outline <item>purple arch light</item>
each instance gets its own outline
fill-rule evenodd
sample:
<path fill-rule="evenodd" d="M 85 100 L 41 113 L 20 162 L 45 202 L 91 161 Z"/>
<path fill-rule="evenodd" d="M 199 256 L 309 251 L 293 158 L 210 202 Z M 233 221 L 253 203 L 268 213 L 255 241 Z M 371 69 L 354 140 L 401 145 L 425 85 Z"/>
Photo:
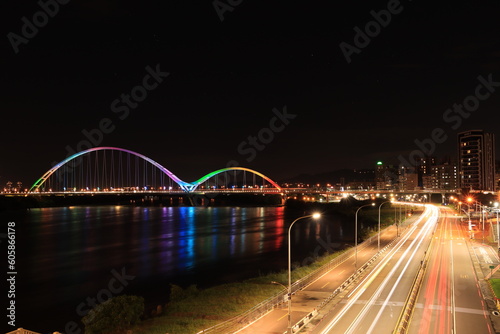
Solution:
<path fill-rule="evenodd" d="M 112 150 L 125 152 L 136 156 L 141 158 L 146 161 L 150 163 L 159 169 L 179 185 L 182 189 L 186 191 L 190 191 L 191 184 L 183 181 L 163 166 L 155 161 L 143 155 L 133 151 L 125 149 L 114 147 L 95 147 L 74 154 L 68 157 L 62 161 L 55 165 L 33 184 L 29 191 L 31 192 L 39 190 L 40 186 L 57 170 L 65 164 L 70 161 L 78 157 L 86 154 L 91 152 L 103 150 Z"/>

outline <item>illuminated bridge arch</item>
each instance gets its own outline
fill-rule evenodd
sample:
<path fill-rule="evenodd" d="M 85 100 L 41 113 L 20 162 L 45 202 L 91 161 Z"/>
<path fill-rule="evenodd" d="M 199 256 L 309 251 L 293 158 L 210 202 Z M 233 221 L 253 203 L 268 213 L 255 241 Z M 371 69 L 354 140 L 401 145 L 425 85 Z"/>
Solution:
<path fill-rule="evenodd" d="M 73 154 L 55 165 L 38 179 L 28 191 L 33 192 L 38 192 L 47 188 L 51 191 L 66 191 L 105 190 L 168 190 L 165 186 L 165 174 L 170 182 L 169 190 L 175 190 L 174 183 L 178 186 L 177 190 L 188 192 L 194 191 L 201 185 L 209 184 L 211 179 L 217 184 L 219 174 L 224 173 L 225 185 L 231 184 L 238 184 L 241 180 L 237 180 L 236 173 L 243 171 L 243 180 L 245 180 L 246 172 L 252 173 L 255 182 L 255 175 L 268 182 L 273 187 L 280 191 L 280 186 L 270 178 L 257 171 L 242 167 L 232 167 L 220 169 L 210 173 L 193 182 L 185 182 L 159 163 L 139 153 L 126 149 L 114 147 L 95 147 Z M 241 188 L 245 187 L 246 182 L 242 181 Z M 234 179 L 229 173 L 234 171 Z M 223 187 L 218 187 L 218 190 L 223 190 Z M 115 152 L 119 155 L 117 160 Z M 111 154 L 106 152 L 111 150 Z M 135 178 L 130 175 L 134 174 Z M 256 182 L 251 187 L 255 186 Z"/>
<path fill-rule="evenodd" d="M 92 152 L 108 150 L 128 153 L 141 159 L 149 163 L 157 168 L 166 175 L 177 184 L 178 184 L 180 188 L 188 192 L 191 184 L 183 181 L 163 166 L 155 161 L 143 155 L 133 151 L 121 148 L 113 147 L 95 147 L 74 154 L 68 157 L 62 161 L 55 165 L 38 179 L 33 185 L 30 189 L 30 192 L 39 191 L 41 187 L 54 173 L 67 164 L 72 161 L 80 157 L 88 154 Z"/>
<path fill-rule="evenodd" d="M 194 191 L 198 186 L 211 178 L 215 177 L 219 174 L 232 171 L 240 171 L 249 172 L 258 176 L 270 183 L 272 186 L 281 191 L 281 187 L 274 181 L 265 175 L 257 171 L 248 168 L 240 167 L 227 167 L 229 168 L 225 168 L 217 170 L 207 174 L 196 181 L 191 183 L 191 187 L 190 187 L 189 191 Z"/>

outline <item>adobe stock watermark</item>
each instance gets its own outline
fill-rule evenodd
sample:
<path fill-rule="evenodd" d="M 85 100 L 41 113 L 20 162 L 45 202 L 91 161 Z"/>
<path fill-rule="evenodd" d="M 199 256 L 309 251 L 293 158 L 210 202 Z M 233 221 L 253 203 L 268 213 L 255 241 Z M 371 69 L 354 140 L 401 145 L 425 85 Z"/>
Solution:
<path fill-rule="evenodd" d="M 257 156 L 259 152 L 264 150 L 274 139 L 276 134 L 282 132 L 289 123 L 298 116 L 287 112 L 287 106 L 284 106 L 281 112 L 276 108 L 272 109 L 274 116 L 269 119 L 268 127 L 264 127 L 259 130 L 256 135 L 250 135 L 237 146 L 237 150 L 240 155 L 245 156 L 245 160 L 249 162 L 253 161 Z M 233 160 L 228 163 L 228 167 L 232 167 L 240 165 L 237 161 Z"/>
<path fill-rule="evenodd" d="M 269 119 L 268 127 L 264 127 L 259 130 L 256 135 L 250 135 L 237 146 L 237 150 L 240 155 L 245 156 L 245 160 L 249 162 L 253 161 L 257 156 L 259 152 L 264 150 L 274 139 L 276 134 L 282 132 L 288 124 L 299 115 L 288 113 L 286 104 L 281 111 L 276 108 L 271 109 L 274 115 Z M 216 194 L 207 193 L 202 196 L 195 196 L 193 200 L 197 206 L 205 202 L 205 207 L 210 205 L 209 201 L 204 201 L 204 199 L 213 199 L 218 195 Z M 227 174 L 224 180 L 228 183 L 232 182 L 233 176 L 236 180 L 236 176 L 242 171 L 235 171 L 233 175 Z M 236 160 L 231 160 L 226 164 L 226 168 L 235 167 L 240 167 L 240 162 Z"/>
<path fill-rule="evenodd" d="M 368 46 L 373 38 L 377 37 L 381 33 L 382 29 L 387 27 L 390 23 L 393 16 L 399 14 L 404 10 L 399 0 L 389 0 L 387 4 L 387 9 L 383 9 L 377 12 L 373 10 L 370 11 L 370 15 L 374 18 L 366 23 L 363 30 L 357 26 L 354 27 L 355 34 L 353 38 L 353 45 L 343 41 L 339 45 L 340 48 L 348 64 L 352 63 L 352 54 L 360 54 L 362 50 Z"/>
<path fill-rule="evenodd" d="M 491 72 L 486 78 L 480 75 L 476 78 L 479 82 L 475 88 L 474 93 L 464 98 L 461 104 L 454 103 L 452 107 L 445 110 L 442 117 L 445 122 L 455 131 L 462 125 L 463 120 L 469 118 L 473 112 L 477 111 L 481 102 L 486 100 L 495 92 L 496 87 L 500 87 L 500 82 L 493 81 Z M 448 138 L 448 136 L 443 128 L 435 127 L 431 132 L 429 137 L 421 140 L 415 138 L 414 142 L 418 149 L 412 151 L 407 158 L 399 154 L 398 159 L 402 165 L 409 168 L 416 167 L 419 159 L 421 159 L 431 155 L 435 152 L 437 144 L 443 144 Z"/>
<path fill-rule="evenodd" d="M 312 255 L 308 257 L 303 260 L 301 266 L 305 266 L 313 263 L 320 257 L 319 252 L 322 248 L 327 254 L 331 254 L 339 250 L 341 244 L 337 242 L 331 242 L 331 237 L 327 235 L 327 241 L 323 240 L 320 236 L 317 240 L 318 244 L 315 248 Z"/>
<path fill-rule="evenodd" d="M 154 90 L 168 77 L 170 73 L 161 71 L 159 63 L 154 68 L 150 66 L 144 67 L 147 73 L 143 78 L 141 83 L 133 87 L 129 93 L 123 93 L 117 98 L 111 102 L 110 107 L 111 111 L 116 115 L 119 121 L 123 121 L 129 117 L 131 111 L 139 107 L 140 103 L 144 101 L 147 97 L 149 92 Z M 76 150 L 71 146 L 67 144 L 65 148 L 67 152 L 66 159 L 78 152 L 98 146 L 103 142 L 104 135 L 112 133 L 116 128 L 115 122 L 111 118 L 105 117 L 98 122 L 96 127 L 90 130 L 84 129 L 81 132 L 84 138 L 76 144 Z M 77 167 L 82 162 L 82 158 L 78 156 L 72 166 L 67 165 L 66 173 L 73 173 L 73 167 Z M 60 181 L 63 180 L 64 176 L 62 173 L 59 175 Z M 53 161 L 52 166 L 58 163 Z"/>
<path fill-rule="evenodd" d="M 76 307 L 75 312 L 80 317 L 84 317 L 96 306 L 108 300 L 122 292 L 136 276 L 129 275 L 125 272 L 125 268 L 121 268 L 120 272 L 116 271 L 115 269 L 111 270 L 112 277 L 109 281 L 106 287 L 98 291 L 95 297 L 88 297 Z M 79 334 L 84 332 L 76 321 L 68 321 L 65 326 L 64 334 Z M 93 317 L 86 320 L 88 325 L 94 319 L 95 315 L 93 312 Z"/>
<path fill-rule="evenodd" d="M 232 11 L 244 1 L 242 0 L 213 0 L 212 4 L 221 22 L 225 21 L 224 20 L 224 16 L 226 12 L 234 12 Z"/>
<path fill-rule="evenodd" d="M 60 5 L 67 5 L 71 0 L 41 0 L 37 2 L 41 10 L 34 13 L 30 21 L 26 16 L 21 17 L 22 24 L 19 35 L 13 32 L 8 32 L 7 37 L 16 55 L 19 51 L 20 45 L 25 45 L 38 34 L 40 29 L 46 26 L 51 18 L 55 17 L 59 13 Z"/>

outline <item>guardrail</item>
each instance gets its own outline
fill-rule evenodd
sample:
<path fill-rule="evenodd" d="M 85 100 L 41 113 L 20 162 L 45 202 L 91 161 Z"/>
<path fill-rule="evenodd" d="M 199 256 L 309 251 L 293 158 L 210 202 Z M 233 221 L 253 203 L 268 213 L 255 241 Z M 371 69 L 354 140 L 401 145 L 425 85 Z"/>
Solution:
<path fill-rule="evenodd" d="M 398 319 L 397 325 L 393 333 L 394 334 L 403 334 L 407 333 L 409 324 L 415 307 L 416 302 L 425 274 L 430 255 L 430 249 L 433 243 L 431 243 L 425 253 L 420 265 L 419 271 L 412 284 L 410 292 L 406 299 L 404 304 L 403 309 Z"/>
<path fill-rule="evenodd" d="M 393 244 L 399 239 L 395 239 L 383 248 L 371 258 L 359 269 L 348 278 L 335 290 L 316 307 L 316 310 L 320 310 L 330 302 L 334 298 L 340 293 L 346 289 L 350 284 L 354 282 L 357 277 L 365 270 L 382 254 L 388 249 L 393 246 Z"/>
<path fill-rule="evenodd" d="M 297 332 L 301 330 L 304 327 L 317 315 L 318 315 L 318 311 L 316 309 L 314 310 L 305 316 L 298 322 L 293 326 L 292 327 L 292 332 Z M 285 334 L 289 334 L 286 332 L 282 333 Z"/>

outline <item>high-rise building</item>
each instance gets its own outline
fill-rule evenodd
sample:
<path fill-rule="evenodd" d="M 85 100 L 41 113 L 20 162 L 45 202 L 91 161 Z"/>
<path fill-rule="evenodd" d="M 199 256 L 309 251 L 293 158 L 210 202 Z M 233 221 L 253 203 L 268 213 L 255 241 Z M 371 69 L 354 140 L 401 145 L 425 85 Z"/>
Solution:
<path fill-rule="evenodd" d="M 405 166 L 401 165 L 400 164 L 399 173 L 399 190 L 405 191 L 406 190 L 413 190 L 417 189 L 419 185 L 418 182 L 418 173 L 416 173 L 414 168 L 406 168 Z"/>
<path fill-rule="evenodd" d="M 432 166 L 431 170 L 432 170 L 431 174 L 432 178 L 431 177 L 432 186 L 431 184 L 432 189 L 454 190 L 459 188 L 458 183 L 459 178 L 458 177 L 457 167 L 456 163 L 450 163 L 446 162 L 446 163 L 439 165 Z"/>
<path fill-rule="evenodd" d="M 398 180 L 398 175 L 399 173 L 397 168 L 392 165 L 384 165 L 380 160 L 377 164 L 375 171 L 375 182 L 377 190 L 387 190 L 394 189 Z"/>
<path fill-rule="evenodd" d="M 471 190 L 495 191 L 495 136 L 491 133 L 487 133 L 482 130 L 470 130 L 458 134 L 458 159 L 459 181 L 461 188 L 467 188 Z"/>

